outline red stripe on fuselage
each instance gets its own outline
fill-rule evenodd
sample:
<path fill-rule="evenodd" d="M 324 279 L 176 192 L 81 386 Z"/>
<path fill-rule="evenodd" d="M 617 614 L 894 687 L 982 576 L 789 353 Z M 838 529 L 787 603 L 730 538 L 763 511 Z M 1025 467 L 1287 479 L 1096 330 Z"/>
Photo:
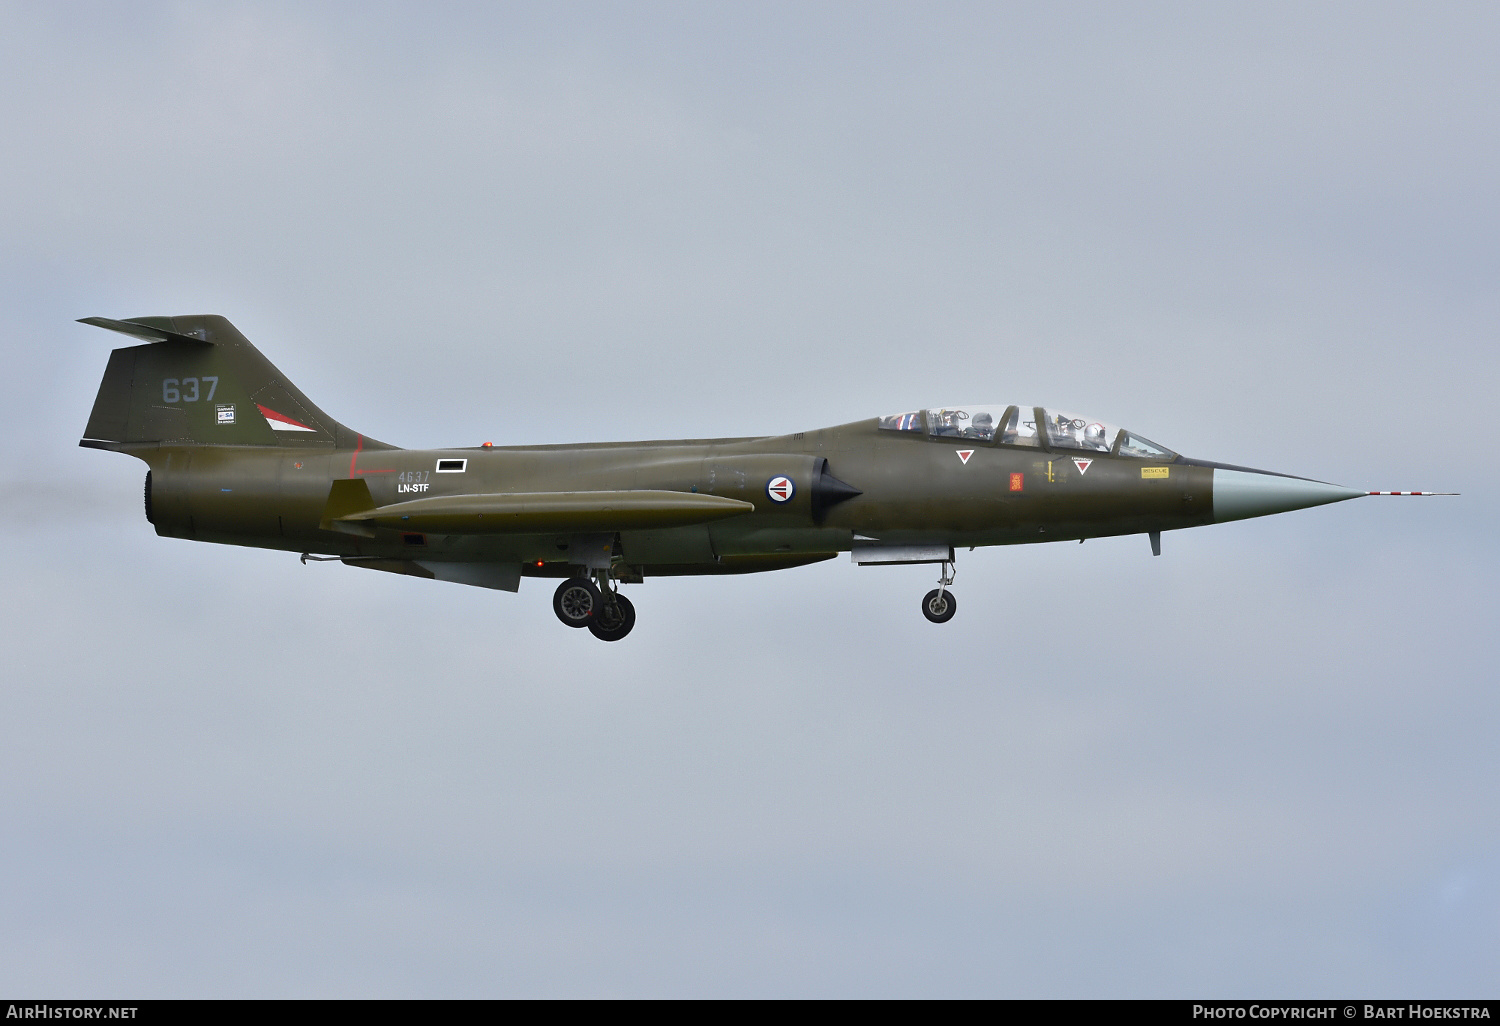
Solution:
<path fill-rule="evenodd" d="M 396 469 L 356 469 L 356 462 L 359 454 L 362 450 L 363 444 L 363 434 L 357 436 L 357 447 L 351 455 L 351 459 L 349 471 L 350 477 L 363 474 L 396 473 Z"/>

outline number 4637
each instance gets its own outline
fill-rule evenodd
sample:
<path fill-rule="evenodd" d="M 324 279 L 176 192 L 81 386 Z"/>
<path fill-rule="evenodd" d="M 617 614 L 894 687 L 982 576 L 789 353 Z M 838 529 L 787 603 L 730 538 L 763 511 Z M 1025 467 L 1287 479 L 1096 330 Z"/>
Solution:
<path fill-rule="evenodd" d="M 205 376 L 201 378 L 189 377 L 181 379 L 172 378 L 164 379 L 162 387 L 163 402 L 169 403 L 198 401 L 201 397 L 205 401 L 213 399 L 219 378 L 215 376 Z M 207 385 L 207 394 L 200 394 L 202 385 Z"/>

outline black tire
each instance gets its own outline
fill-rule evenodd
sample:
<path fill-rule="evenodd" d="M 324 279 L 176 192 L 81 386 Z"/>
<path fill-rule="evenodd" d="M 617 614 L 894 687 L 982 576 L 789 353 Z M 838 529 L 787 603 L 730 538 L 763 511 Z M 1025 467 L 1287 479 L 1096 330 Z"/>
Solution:
<path fill-rule="evenodd" d="M 583 628 L 591 625 L 601 605 L 602 597 L 596 585 L 586 578 L 571 578 L 562 582 L 554 593 L 553 604 L 554 611 L 561 623 L 574 628 Z"/>
<path fill-rule="evenodd" d="M 956 599 L 952 592 L 944 589 L 934 589 L 925 596 L 922 602 L 922 612 L 929 621 L 936 623 L 944 623 L 952 619 L 956 612 Z"/>
<path fill-rule="evenodd" d="M 633 605 L 624 595 L 616 594 L 612 604 L 605 598 L 594 619 L 588 625 L 590 632 L 597 638 L 604 641 L 616 641 L 622 639 L 632 630 L 636 620 L 636 613 Z"/>

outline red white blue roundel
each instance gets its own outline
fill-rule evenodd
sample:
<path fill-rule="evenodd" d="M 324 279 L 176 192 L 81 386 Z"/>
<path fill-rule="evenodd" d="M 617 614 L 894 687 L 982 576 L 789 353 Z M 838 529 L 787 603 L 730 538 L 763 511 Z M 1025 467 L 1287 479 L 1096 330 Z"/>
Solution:
<path fill-rule="evenodd" d="M 792 480 L 785 476 L 778 476 L 771 479 L 767 485 L 767 493 L 774 502 L 785 503 L 791 500 L 795 491 L 795 486 Z"/>

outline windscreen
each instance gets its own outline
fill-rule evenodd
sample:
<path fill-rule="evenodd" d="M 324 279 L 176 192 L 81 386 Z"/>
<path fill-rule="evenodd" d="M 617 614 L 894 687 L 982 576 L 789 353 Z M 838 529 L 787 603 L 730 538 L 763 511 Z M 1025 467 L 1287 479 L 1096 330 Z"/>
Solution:
<path fill-rule="evenodd" d="M 1123 455 L 1139 458 L 1154 459 L 1165 459 L 1169 460 L 1175 458 L 1175 453 L 1141 436 L 1126 431 L 1121 440 L 1119 452 Z"/>

